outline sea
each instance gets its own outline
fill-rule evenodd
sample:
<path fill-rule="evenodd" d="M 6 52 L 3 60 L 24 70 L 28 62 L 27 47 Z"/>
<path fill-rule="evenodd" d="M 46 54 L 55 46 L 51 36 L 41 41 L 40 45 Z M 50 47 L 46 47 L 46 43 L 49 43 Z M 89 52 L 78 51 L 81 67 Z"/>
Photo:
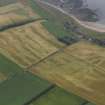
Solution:
<path fill-rule="evenodd" d="M 99 21 L 98 22 L 105 25 L 105 0 L 82 0 L 84 1 L 84 5 L 87 6 L 87 7 L 93 9 L 91 10 L 95 10 L 99 17 Z"/>

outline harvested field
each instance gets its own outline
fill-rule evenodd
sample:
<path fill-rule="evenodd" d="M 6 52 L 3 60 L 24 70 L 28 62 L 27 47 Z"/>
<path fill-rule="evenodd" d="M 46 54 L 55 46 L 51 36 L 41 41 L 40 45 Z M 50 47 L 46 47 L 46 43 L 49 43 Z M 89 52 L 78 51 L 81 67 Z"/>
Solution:
<path fill-rule="evenodd" d="M 99 59 L 99 56 L 102 56 L 102 59 L 100 59 L 99 63 L 101 63 L 105 60 L 104 58 L 105 52 L 104 54 L 105 48 L 100 47 L 95 45 L 90 44 L 87 42 L 80 42 L 78 43 L 73 45 L 69 47 L 68 47 L 52 56 L 42 62 L 31 68 L 32 72 L 33 73 L 39 75 L 39 76 L 49 80 L 53 83 L 55 83 L 58 85 L 71 92 L 71 91 L 80 96 L 98 105 L 105 105 L 104 103 L 105 95 L 105 89 L 104 91 L 105 85 L 105 67 L 101 67 L 100 65 L 96 65 L 93 61 L 97 58 Z M 96 56 L 93 58 L 90 57 L 91 53 L 93 53 L 93 56 L 91 57 Z M 88 58 L 91 58 L 91 60 L 88 60 Z M 88 56 L 89 52 L 91 52 L 90 55 L 89 54 Z"/>
<path fill-rule="evenodd" d="M 14 3 L 16 4 L 12 4 L 2 7 L 0 7 L 0 30 L 4 29 L 2 28 L 7 28 L 14 25 L 14 26 L 22 22 L 26 22 L 32 20 L 34 20 L 40 18 L 37 14 L 33 13 L 31 9 L 29 7 L 25 7 L 25 6 L 19 3 Z"/>
<path fill-rule="evenodd" d="M 12 29 L 7 30 L 2 32 L 0 32 L 0 52 L 14 61 L 18 64 L 24 67 L 30 66 L 30 65 L 39 61 L 49 55 L 57 51 L 60 46 L 61 48 L 62 44 L 57 41 L 56 38 L 55 38 L 41 25 L 40 21 L 37 21 L 26 25 L 25 25 Z"/>
<path fill-rule="evenodd" d="M 85 41 L 83 41 L 81 42 L 76 44 L 72 46 L 71 46 L 70 50 L 71 54 L 72 54 L 77 57 L 83 60 L 88 63 L 92 64 L 98 67 L 98 68 L 105 69 L 105 48 L 99 46 L 93 45 L 92 44 Z"/>

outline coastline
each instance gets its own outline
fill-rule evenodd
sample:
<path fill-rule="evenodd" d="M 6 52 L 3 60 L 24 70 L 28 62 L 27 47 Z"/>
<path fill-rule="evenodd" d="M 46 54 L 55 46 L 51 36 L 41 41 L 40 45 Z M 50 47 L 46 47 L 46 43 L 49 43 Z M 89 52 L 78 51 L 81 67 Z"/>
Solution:
<path fill-rule="evenodd" d="M 98 32 L 103 33 L 105 33 L 105 26 L 101 24 L 94 22 L 88 22 L 79 20 L 78 18 L 71 14 L 56 6 L 47 2 L 40 0 L 36 1 L 39 2 L 49 6 L 56 9 L 57 10 L 58 10 L 64 14 L 67 15 L 73 19 L 79 24 L 85 28 Z"/>

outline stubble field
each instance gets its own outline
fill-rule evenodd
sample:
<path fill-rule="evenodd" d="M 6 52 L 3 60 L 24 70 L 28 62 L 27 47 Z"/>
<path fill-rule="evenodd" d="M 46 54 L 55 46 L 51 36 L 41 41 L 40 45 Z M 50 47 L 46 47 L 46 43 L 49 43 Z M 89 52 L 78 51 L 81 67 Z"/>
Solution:
<path fill-rule="evenodd" d="M 35 66 L 31 67 L 32 73 L 36 74 L 41 77 L 51 81 L 52 82 L 62 87 L 71 92 L 71 91 L 78 95 L 82 96 L 80 97 L 84 97 L 88 100 L 99 105 L 104 105 L 104 101 L 105 95 L 104 90 L 105 84 L 104 86 L 105 78 L 105 69 L 101 67 L 93 62 L 94 61 L 100 56 L 104 56 L 104 48 L 102 48 L 96 45 L 93 45 L 87 42 L 80 42 L 78 43 L 68 47 L 52 56 Z M 88 56 L 89 51 L 91 54 L 92 52 L 95 57 L 93 58 L 89 54 Z M 98 62 L 101 63 L 105 60 L 104 57 Z M 89 59 L 91 58 L 91 60 L 88 60 L 89 57 Z M 100 54 L 102 53 L 103 55 Z M 98 50 L 100 51 L 97 51 Z"/>

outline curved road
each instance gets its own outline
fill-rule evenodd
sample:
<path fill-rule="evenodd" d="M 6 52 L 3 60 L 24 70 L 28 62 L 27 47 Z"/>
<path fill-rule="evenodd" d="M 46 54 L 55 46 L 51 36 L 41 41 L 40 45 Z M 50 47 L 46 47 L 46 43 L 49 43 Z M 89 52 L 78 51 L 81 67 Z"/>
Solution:
<path fill-rule="evenodd" d="M 105 26 L 100 26 L 100 23 L 99 25 L 91 22 L 85 22 L 81 21 L 78 19 L 73 15 L 65 11 L 59 7 L 56 6 L 47 2 L 40 0 L 38 0 L 36 1 L 47 5 L 51 7 L 56 9 L 57 10 L 58 10 L 64 14 L 70 16 L 72 18 L 78 23 L 82 26 L 89 29 L 95 31 L 100 32 L 102 32 L 100 33 L 105 32 Z"/>

